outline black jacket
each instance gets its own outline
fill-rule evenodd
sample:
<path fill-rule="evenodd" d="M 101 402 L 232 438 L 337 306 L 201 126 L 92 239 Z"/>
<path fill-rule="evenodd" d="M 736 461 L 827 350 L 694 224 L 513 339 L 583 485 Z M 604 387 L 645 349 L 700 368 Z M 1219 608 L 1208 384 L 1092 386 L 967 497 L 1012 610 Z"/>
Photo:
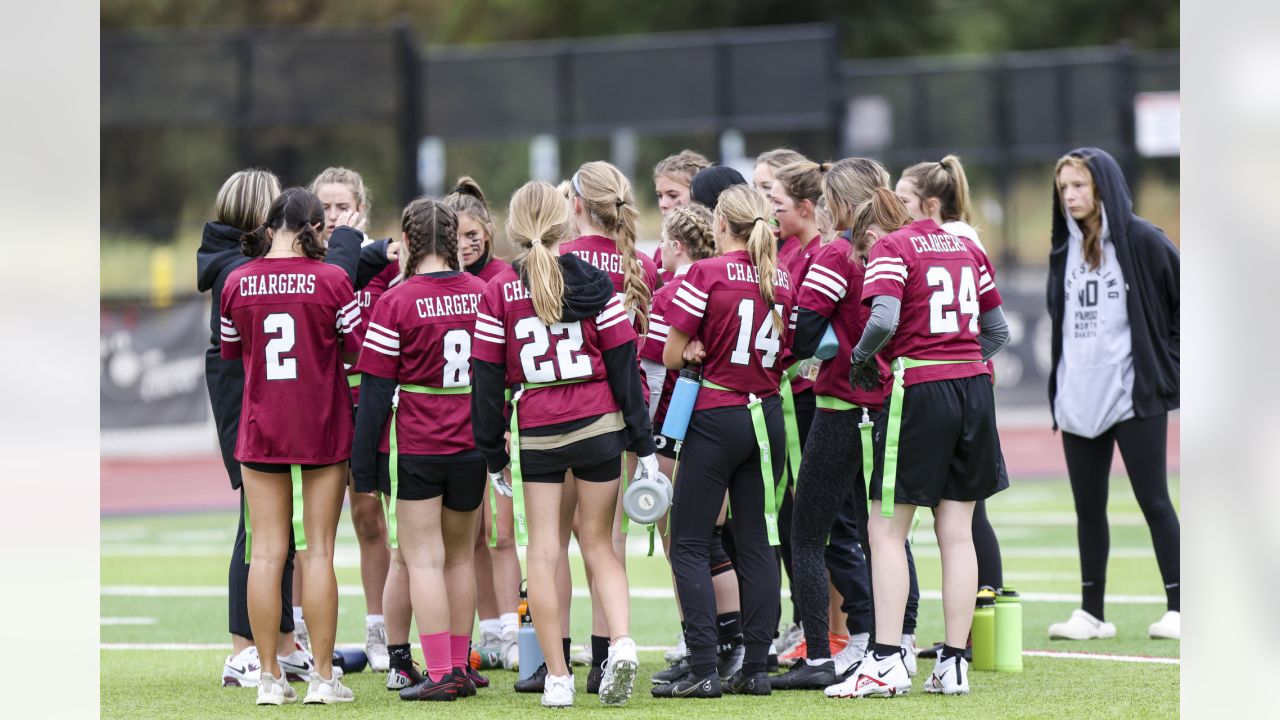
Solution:
<path fill-rule="evenodd" d="M 1180 392 L 1180 260 L 1178 250 L 1159 227 L 1133 214 L 1131 194 L 1118 164 L 1112 156 L 1099 148 L 1083 147 L 1069 153 L 1084 159 L 1090 170 L 1105 212 L 1111 240 L 1126 283 L 1126 298 L 1130 325 L 1134 374 L 1133 402 L 1135 415 L 1140 418 L 1155 416 L 1178 408 Z M 1052 348 L 1048 387 L 1051 414 L 1057 392 L 1057 369 L 1062 353 L 1062 332 L 1064 317 L 1064 288 L 1069 232 L 1055 177 L 1051 246 L 1047 295 L 1048 308 L 1052 323 Z"/>

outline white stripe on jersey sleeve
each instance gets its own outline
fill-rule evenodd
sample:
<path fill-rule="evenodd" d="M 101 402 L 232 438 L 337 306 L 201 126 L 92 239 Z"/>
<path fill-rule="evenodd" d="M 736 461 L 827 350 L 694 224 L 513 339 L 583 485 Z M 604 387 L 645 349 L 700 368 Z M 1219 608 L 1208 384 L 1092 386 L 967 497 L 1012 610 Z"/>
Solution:
<path fill-rule="evenodd" d="M 841 298 L 836 296 L 833 292 L 822 286 L 817 284 L 810 284 L 806 278 L 806 282 L 802 284 L 803 287 L 807 287 L 826 296 L 833 302 L 839 302 Z"/>
<path fill-rule="evenodd" d="M 398 332 L 389 329 L 377 323 L 371 321 L 368 323 L 370 331 L 376 331 L 390 339 L 395 339 L 397 342 L 396 347 L 398 347 L 398 340 L 400 336 Z"/>
<path fill-rule="evenodd" d="M 889 264 L 904 265 L 903 260 L 899 257 L 893 257 L 885 256 L 887 257 L 882 257 L 871 260 L 867 265 L 868 269 L 880 264 Z"/>
<path fill-rule="evenodd" d="M 678 290 L 685 289 L 692 293 L 694 297 L 699 299 L 705 302 L 708 298 L 707 294 L 687 282 L 682 282 Z"/>
<path fill-rule="evenodd" d="M 504 325 L 501 319 L 491 316 L 481 312 L 476 312 L 477 321 L 484 321 L 500 329 L 498 334 L 503 334 L 503 330 Z"/>
<path fill-rule="evenodd" d="M 388 356 L 395 357 L 400 355 L 399 350 L 388 350 L 375 343 L 369 342 L 367 336 L 364 347 Z"/>
<path fill-rule="evenodd" d="M 596 316 L 595 321 L 597 328 L 601 329 L 614 325 L 615 321 L 621 318 L 625 318 L 627 314 L 617 296 L 617 294 L 609 299 L 605 306 Z"/>
<path fill-rule="evenodd" d="M 504 332 L 502 328 L 496 325 L 478 319 L 475 325 L 475 332 L 483 332 L 500 337 L 504 335 Z"/>
<path fill-rule="evenodd" d="M 847 283 L 838 283 L 833 281 L 829 276 L 822 273 L 816 273 L 811 270 L 802 285 L 817 290 L 826 290 L 828 295 L 834 295 L 837 301 L 845 295 L 847 290 Z"/>
<path fill-rule="evenodd" d="M 337 327 L 342 334 L 347 334 L 353 331 L 361 322 L 360 309 L 358 305 L 342 314 L 345 311 L 340 311 Z"/>
<path fill-rule="evenodd" d="M 868 272 L 864 281 L 864 287 L 873 282 L 884 279 L 888 280 L 892 280 L 905 285 L 905 281 L 903 278 L 891 273 L 885 272 Z"/>
<path fill-rule="evenodd" d="M 481 331 L 478 328 L 474 334 L 474 340 L 486 342 L 497 345 L 505 345 L 505 339 L 501 336 L 492 335 Z"/>
<path fill-rule="evenodd" d="M 847 291 L 848 283 L 847 279 L 830 269 L 820 264 L 812 265 L 809 273 L 806 277 L 806 282 L 811 278 L 820 281 L 826 282 L 828 286 L 835 290 L 842 296 Z M 814 274 L 816 270 L 818 274 L 816 278 Z"/>
<path fill-rule="evenodd" d="M 875 274 L 886 274 L 890 273 L 899 275 L 904 279 L 906 279 L 908 272 L 905 265 L 897 264 L 885 264 L 872 268 L 868 267 L 868 276 Z"/>
<path fill-rule="evenodd" d="M 674 298 L 676 300 L 683 300 L 685 305 L 696 308 L 700 311 L 699 314 L 706 309 L 706 301 L 705 296 L 699 298 L 692 289 L 686 285 L 682 284 L 676 291 Z"/>
<path fill-rule="evenodd" d="M 221 337 L 224 342 L 240 342 L 240 336 L 233 322 L 224 316 L 220 316 L 221 320 L 220 333 Z"/>
<path fill-rule="evenodd" d="M 354 299 L 347 304 L 342 307 L 342 313 L 348 312 L 354 307 L 358 307 L 358 299 Z"/>
<path fill-rule="evenodd" d="M 703 310 L 693 308 L 684 302 L 682 300 L 678 294 L 673 299 L 673 304 L 694 317 L 698 318 L 702 318 L 704 314 Z"/>
<path fill-rule="evenodd" d="M 372 341 L 377 343 L 386 349 L 397 350 L 400 348 L 400 341 L 395 338 L 389 337 L 382 332 L 380 328 L 375 328 L 375 323 L 371 323 L 365 335 L 366 343 Z"/>

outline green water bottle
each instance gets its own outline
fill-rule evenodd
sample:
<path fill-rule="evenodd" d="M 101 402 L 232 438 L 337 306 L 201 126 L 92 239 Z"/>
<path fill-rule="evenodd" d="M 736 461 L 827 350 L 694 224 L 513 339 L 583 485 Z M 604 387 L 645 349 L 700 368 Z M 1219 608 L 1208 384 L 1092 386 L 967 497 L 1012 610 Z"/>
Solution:
<path fill-rule="evenodd" d="M 1002 672 L 1021 672 L 1023 668 L 1022 661 L 1022 611 L 1018 594 L 1013 587 L 1004 587 L 996 594 L 994 615 L 995 625 L 995 670 Z"/>
<path fill-rule="evenodd" d="M 995 617 L 996 597 L 995 591 L 985 585 L 978 593 L 972 625 L 972 670 L 995 671 L 996 641 L 996 621 Z"/>

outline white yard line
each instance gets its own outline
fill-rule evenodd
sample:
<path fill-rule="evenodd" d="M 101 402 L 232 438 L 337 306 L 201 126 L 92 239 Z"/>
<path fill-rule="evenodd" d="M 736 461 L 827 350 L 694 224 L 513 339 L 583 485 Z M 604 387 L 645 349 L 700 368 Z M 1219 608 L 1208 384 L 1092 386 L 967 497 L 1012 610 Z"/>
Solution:
<path fill-rule="evenodd" d="M 1032 650 L 1024 650 L 1022 655 L 1027 656 L 1063 659 L 1071 659 L 1122 662 L 1176 665 L 1180 665 L 1180 658 L 1122 655 L 1112 655 L 1092 653 Z"/>

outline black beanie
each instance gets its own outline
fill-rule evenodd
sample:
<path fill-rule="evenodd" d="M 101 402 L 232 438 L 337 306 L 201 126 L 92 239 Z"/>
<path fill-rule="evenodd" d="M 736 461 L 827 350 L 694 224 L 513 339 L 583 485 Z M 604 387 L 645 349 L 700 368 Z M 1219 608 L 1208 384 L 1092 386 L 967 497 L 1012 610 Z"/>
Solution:
<path fill-rule="evenodd" d="M 727 166 L 713 166 L 704 169 L 695 174 L 692 180 L 690 188 L 690 196 L 696 202 L 714 210 L 718 201 L 720 194 L 729 187 L 740 184 L 746 184 L 746 180 L 737 170 Z"/>

